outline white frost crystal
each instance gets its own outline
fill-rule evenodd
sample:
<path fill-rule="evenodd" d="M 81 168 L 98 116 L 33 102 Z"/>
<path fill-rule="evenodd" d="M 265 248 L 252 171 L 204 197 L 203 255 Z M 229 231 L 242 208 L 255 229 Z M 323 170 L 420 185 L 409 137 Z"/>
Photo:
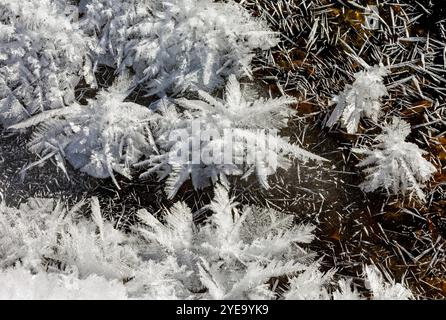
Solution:
<path fill-rule="evenodd" d="M 325 126 L 332 127 L 336 122 L 340 121 L 342 126 L 346 128 L 349 134 L 353 134 L 357 132 L 359 123 L 362 117 L 367 117 L 376 122 L 380 114 L 381 106 L 381 99 L 388 94 L 386 87 L 383 82 L 383 77 L 388 74 L 388 70 L 384 66 L 379 65 L 357 73 L 354 75 L 355 79 L 353 85 L 347 85 L 343 92 L 339 95 L 333 98 L 333 102 L 337 104 Z"/>
<path fill-rule="evenodd" d="M 216 186 L 214 200 L 207 206 L 213 214 L 202 224 L 195 224 L 190 208 L 181 202 L 175 204 L 158 219 L 146 210 L 139 210 L 138 217 L 143 224 L 136 225 L 131 234 L 114 229 L 113 224 L 103 219 L 98 198 L 92 198 L 90 220 L 79 214 L 83 201 L 68 209 L 65 204 L 48 199 L 31 199 L 16 209 L 0 203 L 0 298 L 9 299 L 198 299 L 274 299 L 278 297 L 288 299 L 363 299 L 346 279 L 334 283 L 335 272 L 321 273 L 314 254 L 303 247 L 312 241 L 314 226 L 305 224 L 295 224 L 293 217 L 271 209 L 238 205 L 223 186 Z M 410 294 L 402 285 L 385 282 L 377 269 L 366 269 L 373 298 L 411 298 Z M 282 294 L 270 286 L 270 281 L 280 278 L 289 283 L 289 289 Z"/>
<path fill-rule="evenodd" d="M 87 83 L 94 83 L 89 54 L 92 43 L 91 38 L 87 37 L 75 22 L 77 8 L 59 0 L 25 0 L 21 1 L 5 0 L 0 0 L 0 124 L 6 127 L 17 123 L 35 114 L 43 111 L 62 107 L 74 101 L 74 90 L 83 75 Z"/>
<path fill-rule="evenodd" d="M 425 200 L 425 196 L 422 190 L 422 183 L 427 182 L 432 176 L 436 169 L 432 164 L 422 156 L 427 153 L 420 149 L 416 144 L 404 141 L 411 132 L 410 125 L 398 117 L 394 117 L 391 123 L 386 124 L 383 128 L 383 133 L 377 136 L 375 141 L 379 142 L 372 148 L 356 148 L 352 150 L 357 153 L 366 155 L 366 158 L 358 164 L 361 167 L 367 167 L 364 171 L 367 175 L 366 181 L 360 185 L 363 190 L 367 192 L 371 192 L 381 187 L 396 194 L 400 191 L 404 193 L 408 191 L 412 196 L 413 192 L 420 200 Z"/>

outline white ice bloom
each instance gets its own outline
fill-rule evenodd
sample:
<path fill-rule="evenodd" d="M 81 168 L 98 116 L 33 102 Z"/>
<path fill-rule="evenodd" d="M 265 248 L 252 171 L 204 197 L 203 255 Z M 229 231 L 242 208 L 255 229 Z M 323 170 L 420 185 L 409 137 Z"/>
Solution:
<path fill-rule="evenodd" d="M 217 187 L 214 200 L 209 207 L 215 213 L 200 227 L 193 223 L 191 209 L 179 202 L 162 217 L 163 223 L 144 210 L 139 212 L 139 216 L 145 225 L 135 229 L 132 235 L 114 229 L 110 223 L 103 220 L 98 200 L 93 198 L 91 202 L 92 215 L 90 222 L 76 215 L 82 203 L 70 209 L 50 200 L 31 200 L 17 209 L 6 207 L 3 203 L 0 208 L 0 279 L 4 279 L 6 285 L 16 286 L 16 297 L 22 297 L 51 299 L 56 293 L 75 298 L 89 295 L 81 289 L 96 283 L 102 288 L 108 288 L 101 297 L 114 296 L 140 298 L 198 299 L 203 298 L 236 298 L 273 297 L 274 293 L 265 284 L 273 277 L 279 277 L 305 269 L 307 264 L 311 262 L 313 255 L 300 248 L 298 244 L 311 242 L 314 227 L 305 225 L 293 226 L 293 217 L 283 215 L 268 209 L 245 207 L 238 211 L 237 206 L 223 187 Z M 19 282 L 18 273 L 29 279 L 30 287 L 24 289 Z M 98 297 L 101 293 L 91 289 L 90 297 Z M 17 265 L 21 266 L 19 271 L 9 269 Z M 125 295 L 120 284 L 125 286 Z M 39 292 L 37 285 L 43 286 Z M 0 290 L 0 294 L 5 295 L 4 291 Z"/>
<path fill-rule="evenodd" d="M 258 98 L 252 91 L 242 89 L 235 76 L 231 75 L 226 87 L 225 99 L 217 99 L 202 90 L 198 91 L 201 100 L 177 99 L 175 105 L 162 98 L 155 107 L 150 108 L 125 100 L 134 84 L 127 76 L 119 77 L 110 88 L 100 90 L 94 99 L 89 99 L 86 106 L 74 103 L 67 107 L 46 111 L 10 127 L 15 130 L 37 126 L 28 145 L 30 151 L 39 155 L 39 159 L 25 169 L 41 164 L 54 157 L 58 166 L 68 175 L 65 163 L 65 159 L 76 169 L 98 178 L 111 177 L 119 189 L 114 171 L 131 179 L 131 166 L 150 167 L 141 177 L 146 177 L 155 172 L 161 180 L 167 176 L 166 189 L 169 197 L 173 197 L 186 180 L 191 179 L 195 189 L 202 189 L 217 182 L 228 183 L 227 176 L 238 175 L 246 177 L 254 173 L 263 187 L 269 188 L 268 179 L 279 168 L 289 168 L 292 157 L 305 161 L 310 159 L 320 161 L 324 159 L 288 142 L 287 138 L 279 136 L 276 131 L 285 127 L 289 118 L 296 112 L 289 107 L 296 99 L 287 96 L 271 99 Z"/>
<path fill-rule="evenodd" d="M 422 190 L 423 184 L 428 181 L 436 171 L 436 167 L 422 156 L 427 153 L 419 148 L 416 144 L 405 141 L 411 130 L 410 125 L 398 117 L 393 117 L 392 122 L 383 126 L 383 132 L 374 139 L 378 142 L 373 148 L 353 148 L 354 153 L 366 155 L 365 159 L 360 162 L 357 166 L 364 167 L 368 167 L 364 171 L 367 175 L 366 181 L 360 185 L 363 190 L 367 192 L 371 192 L 381 187 L 396 194 L 399 192 L 415 194 L 420 200 L 425 201 L 425 196 Z"/>
<path fill-rule="evenodd" d="M 149 121 L 156 116 L 147 108 L 132 102 L 125 102 L 131 83 L 130 79 L 126 77 L 117 79 L 112 87 L 100 91 L 94 99 L 89 100 L 87 106 L 75 104 L 67 107 L 45 112 L 16 125 L 12 128 L 23 128 L 38 125 L 29 144 L 29 149 L 33 152 L 39 154 L 42 158 L 30 166 L 40 164 L 43 160 L 55 157 L 58 165 L 66 172 L 64 161 L 65 158 L 74 168 L 87 173 L 92 176 L 100 178 L 112 177 L 117 185 L 113 172 L 115 171 L 130 178 L 130 167 L 144 156 L 148 156 L 152 151 L 154 144 L 150 129 Z"/>
<path fill-rule="evenodd" d="M 26 0 L 20 1 L 0 0 L 0 125 L 9 126 L 27 118 L 32 115 L 42 111 L 62 107 L 74 101 L 74 89 L 83 75 L 87 83 L 95 83 L 88 55 L 91 51 L 92 41 L 82 32 L 74 21 L 77 14 L 77 8 L 59 0 Z"/>
<path fill-rule="evenodd" d="M 347 278 L 334 283 L 335 271 L 324 273 L 320 271 L 318 262 L 314 262 L 315 254 L 302 247 L 313 240 L 314 225 L 295 225 L 294 217 L 266 208 L 241 206 L 228 196 L 228 192 L 223 186 L 216 186 L 214 199 L 207 207 L 212 213 L 207 220 L 199 224 L 194 223 L 192 211 L 184 203 L 178 203 L 157 218 L 145 210 L 140 210 L 138 214 L 141 224 L 134 226 L 132 232 L 126 233 L 115 229 L 111 223 L 103 219 L 98 199 L 91 198 L 91 218 L 87 219 L 79 212 L 83 205 L 82 201 L 69 209 L 61 203 L 48 199 L 31 199 L 16 209 L 0 203 L 0 297 L 7 299 L 175 299 L 272 299 L 276 298 L 297 299 L 362 299 Z M 412 298 L 410 292 L 401 285 L 385 282 L 377 269 L 368 268 L 367 273 L 369 286 L 374 298 Z M 283 293 L 269 284 L 280 279 L 286 284 L 289 280 L 289 289 Z"/>
<path fill-rule="evenodd" d="M 404 300 L 413 299 L 413 293 L 401 284 L 395 283 L 392 279 L 389 283 L 385 281 L 382 274 L 376 266 L 372 265 L 365 267 L 366 279 L 366 284 L 369 289 L 373 295 L 373 300 Z"/>
<path fill-rule="evenodd" d="M 278 136 L 276 130 L 286 127 L 289 117 L 295 113 L 288 105 L 295 103 L 295 99 L 287 96 L 271 99 L 258 98 L 251 91 L 242 89 L 235 76 L 231 75 L 226 85 L 225 99 L 217 99 L 203 91 L 198 91 L 201 100 L 177 99 L 177 103 L 183 112 L 179 114 L 173 104 L 161 104 L 158 109 L 164 115 L 159 124 L 160 131 L 156 136 L 158 147 L 165 153 L 153 156 L 137 165 L 150 167 L 141 177 L 145 177 L 155 172 L 162 178 L 168 175 L 166 190 L 169 197 L 173 197 L 186 180 L 191 179 L 194 187 L 198 190 L 213 184 L 218 180 L 226 182 L 229 175 L 244 175 L 244 177 L 255 174 L 262 187 L 269 188 L 267 178 L 278 168 L 287 168 L 291 165 L 289 158 L 297 158 L 304 161 L 311 159 L 320 161 L 325 160 L 289 142 L 286 138 Z M 176 139 L 171 138 L 178 133 Z"/>
<path fill-rule="evenodd" d="M 224 84 L 224 80 L 229 74 L 250 75 L 250 64 L 256 50 L 267 50 L 277 43 L 273 34 L 262 20 L 253 18 L 247 10 L 233 1 L 217 2 L 212 0 L 82 0 L 81 9 L 85 14 L 82 22 L 85 29 L 92 34 L 97 33 L 99 37 L 98 42 L 102 53 L 98 58 L 98 63 L 116 67 L 120 73 L 129 67 L 135 72 L 150 94 L 176 93 L 189 89 L 211 90 Z"/>
<path fill-rule="evenodd" d="M 68 210 L 61 202 L 56 202 L 51 199 L 29 199 L 27 203 L 23 203 L 18 209 L 7 207 L 4 203 L 0 204 L 0 269 L 6 269 L 19 264 L 23 267 L 33 272 L 58 271 L 65 273 L 75 272 L 80 278 L 86 278 L 92 275 L 97 275 L 105 278 L 122 280 L 132 275 L 130 265 L 134 267 L 137 261 L 136 253 L 130 248 L 131 238 L 113 228 L 110 223 L 104 223 L 99 226 L 91 221 L 79 220 L 75 217 L 83 203 L 82 202 Z M 100 234 L 95 234 L 98 227 Z M 91 205 L 95 206 L 95 200 Z"/>
<path fill-rule="evenodd" d="M 253 207 L 245 207 L 238 211 L 238 205 L 230 198 L 224 187 L 218 185 L 215 190 L 215 198 L 209 206 L 213 214 L 202 226 L 195 227 L 192 222 L 192 212 L 184 205 L 177 205 L 172 212 L 165 215 L 167 224 L 163 225 L 146 211 L 140 211 L 139 216 L 146 225 L 140 232 L 151 244 L 159 246 L 157 251 L 175 257 L 179 264 L 186 265 L 191 272 L 189 284 L 197 286 L 194 290 L 204 287 L 206 291 L 201 298 L 220 299 L 235 299 L 270 298 L 275 295 L 266 284 L 271 278 L 289 275 L 307 268 L 305 261 L 311 261 L 313 255 L 300 248 L 299 244 L 311 242 L 314 227 L 309 225 L 293 226 L 291 216 L 285 216 L 272 210 L 264 210 Z"/>
<path fill-rule="evenodd" d="M 346 127 L 348 134 L 353 134 L 357 132 L 360 121 L 362 117 L 368 117 L 377 123 L 381 109 L 381 99 L 388 94 L 386 87 L 383 82 L 383 78 L 390 72 L 382 65 L 378 65 L 359 72 L 354 75 L 355 79 L 353 85 L 347 85 L 343 92 L 332 100 L 336 106 L 325 126 L 331 127 L 340 120 L 342 127 Z"/>
<path fill-rule="evenodd" d="M 284 294 L 284 298 L 290 300 L 361 300 L 366 298 L 359 293 L 352 283 L 351 279 L 343 278 L 339 279 L 336 284 L 333 280 L 336 276 L 335 270 L 331 270 L 323 274 L 317 267 L 310 267 L 299 275 L 290 279 L 290 287 Z M 370 291 L 370 300 L 403 300 L 414 299 L 413 293 L 401 283 L 396 283 L 393 279 L 385 280 L 382 273 L 376 265 L 366 265 L 364 268 L 366 288 Z"/>
<path fill-rule="evenodd" d="M 30 199 L 27 204 L 22 204 L 19 209 L 11 208 L 7 207 L 4 203 L 0 203 L 0 269 L 8 268 L 13 266 L 19 262 L 25 267 L 33 270 L 40 269 L 41 257 L 47 255 L 51 252 L 51 246 L 48 244 L 56 241 L 56 237 L 60 227 L 59 218 L 63 211 L 58 205 L 55 206 L 53 201 L 41 199 Z"/>
<path fill-rule="evenodd" d="M 70 274 L 66 275 L 42 272 L 33 275 L 28 269 L 20 268 L 8 269 L 0 273 L 0 299 L 3 300 L 104 300 L 122 300 L 128 298 L 124 285 L 116 280 L 110 281 L 102 277 L 93 275 L 85 279 L 80 279 L 75 275 Z"/>
<path fill-rule="evenodd" d="M 284 299 L 289 300 L 330 300 L 332 297 L 328 289 L 331 282 L 334 274 L 334 270 L 332 270 L 324 274 L 324 273 L 320 271 L 317 265 L 314 265 L 303 272 L 297 276 L 291 278 L 289 288 L 284 294 Z"/>
<path fill-rule="evenodd" d="M 23 203 L 18 209 L 7 207 L 4 203 L 0 203 L 0 279 L 2 283 L 0 295 L 6 299 L 19 298 L 28 299 L 51 299 L 60 294 L 60 299 L 121 299 L 130 298 L 167 299 L 188 298 L 189 293 L 175 277 L 181 278 L 187 275 L 186 271 L 171 258 L 158 256 L 156 261 L 144 260 L 147 244 L 134 236 L 115 229 L 111 223 L 103 220 L 97 199 L 93 198 L 91 202 L 92 220 L 87 220 L 79 214 L 84 202 L 79 203 L 69 209 L 63 204 L 49 199 L 29 199 L 27 203 Z M 25 279 L 26 285 L 21 283 L 21 278 Z"/>

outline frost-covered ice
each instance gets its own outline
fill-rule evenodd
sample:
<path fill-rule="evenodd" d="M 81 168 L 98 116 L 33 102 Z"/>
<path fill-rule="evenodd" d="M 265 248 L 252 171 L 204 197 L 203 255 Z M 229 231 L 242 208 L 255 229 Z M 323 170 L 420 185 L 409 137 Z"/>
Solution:
<path fill-rule="evenodd" d="M 0 297 L 28 299 L 128 298 L 217 299 L 409 299 L 424 295 L 421 285 L 436 286 L 444 255 L 443 244 L 445 139 L 445 23 L 431 1 L 385 0 L 375 7 L 322 0 L 310 1 L 119 0 L 30 0 L 16 1 L 0 0 L 0 249 Z M 111 79 L 101 81 L 105 69 Z M 157 187 L 156 195 L 148 185 Z"/>

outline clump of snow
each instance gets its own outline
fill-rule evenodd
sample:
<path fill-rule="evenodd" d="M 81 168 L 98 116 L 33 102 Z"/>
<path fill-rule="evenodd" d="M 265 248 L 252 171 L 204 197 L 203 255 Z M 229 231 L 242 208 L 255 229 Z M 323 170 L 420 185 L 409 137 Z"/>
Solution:
<path fill-rule="evenodd" d="M 28 270 L 21 267 L 17 267 L 0 272 L 0 299 L 3 300 L 122 300 L 127 298 L 127 294 L 124 286 L 116 280 L 110 281 L 104 278 L 93 275 L 85 279 L 78 279 L 76 276 L 41 272 L 42 273 L 33 274 Z"/>

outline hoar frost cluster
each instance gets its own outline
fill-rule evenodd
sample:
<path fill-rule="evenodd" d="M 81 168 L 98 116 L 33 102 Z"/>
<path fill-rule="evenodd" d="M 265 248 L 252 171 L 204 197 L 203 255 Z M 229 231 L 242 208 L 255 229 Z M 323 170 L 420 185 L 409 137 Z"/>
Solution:
<path fill-rule="evenodd" d="M 111 177 L 117 186 L 114 171 L 129 178 L 131 178 L 131 166 L 137 162 L 141 157 L 150 155 L 155 147 L 149 122 L 157 117 L 148 108 L 132 102 L 124 101 L 128 94 L 131 83 L 127 76 L 117 79 L 110 88 L 99 91 L 95 98 L 88 101 L 87 105 L 82 105 L 75 103 L 67 107 L 49 111 L 40 114 L 12 127 L 16 129 L 21 129 L 38 125 L 29 144 L 29 150 L 40 155 L 40 159 L 27 168 L 43 163 L 46 160 L 54 157 L 58 166 L 66 173 L 65 158 L 76 169 L 98 178 Z"/>
<path fill-rule="evenodd" d="M 366 167 L 363 171 L 367 176 L 365 181 L 359 185 L 364 192 L 371 192 L 381 188 L 394 194 L 409 192 L 411 197 L 414 193 L 421 202 L 427 200 L 422 190 L 422 184 L 428 181 L 436 171 L 435 166 L 422 157 L 427 153 L 419 148 L 416 144 L 404 141 L 411 132 L 410 125 L 400 118 L 394 116 L 389 124 L 382 126 L 383 132 L 374 139 L 379 143 L 373 149 L 353 148 L 352 151 L 367 156 L 357 166 Z M 332 127 L 338 120 L 347 129 L 347 133 L 356 134 L 361 118 L 365 116 L 377 123 L 381 114 L 381 99 L 388 94 L 384 81 L 384 77 L 389 74 L 389 70 L 381 64 L 355 74 L 356 81 L 352 85 L 348 85 L 344 92 L 334 98 L 336 106 L 325 126 Z"/>
<path fill-rule="evenodd" d="M 346 128 L 349 134 L 353 134 L 357 132 L 360 121 L 362 117 L 368 117 L 377 123 L 381 110 L 381 99 L 388 94 L 386 87 L 383 82 L 383 78 L 388 74 L 388 70 L 383 65 L 371 67 L 366 70 L 354 74 L 355 80 L 352 85 L 347 85 L 343 92 L 332 100 L 336 106 L 325 126 L 332 127 L 336 122 L 340 121 L 342 126 Z"/>
<path fill-rule="evenodd" d="M 356 148 L 352 151 L 367 156 L 358 165 L 361 167 L 369 167 L 363 170 L 367 174 L 366 181 L 361 184 L 361 188 L 367 192 L 373 191 L 381 187 L 395 194 L 400 191 L 414 194 L 421 200 L 425 200 L 425 196 L 422 190 L 422 183 L 427 182 L 436 171 L 435 167 L 423 157 L 427 152 L 420 149 L 416 144 L 405 141 L 411 130 L 410 125 L 398 117 L 394 117 L 391 121 L 383 126 L 383 133 L 376 137 L 377 144 L 370 148 Z"/>
<path fill-rule="evenodd" d="M 268 177 L 278 168 L 289 169 L 292 159 L 326 161 L 277 134 L 262 134 L 282 130 L 296 113 L 291 107 L 298 101 L 286 94 L 276 98 L 261 98 L 250 88 L 241 86 L 239 78 L 252 76 L 251 63 L 256 53 L 269 50 L 279 41 L 261 17 L 255 18 L 235 1 L 195 0 L 81 0 L 78 7 L 61 0 L 0 0 L 0 124 L 5 128 L 19 132 L 28 129 L 34 131 L 28 146 L 40 158 L 24 169 L 39 166 L 51 158 L 68 177 L 67 162 L 74 168 L 98 178 L 111 178 L 119 189 L 116 173 L 131 179 L 137 171 L 142 179 L 154 175 L 165 181 L 167 197 L 173 198 L 189 178 L 195 190 L 216 185 L 214 199 L 206 208 L 211 213 L 203 223 L 195 223 L 193 211 L 180 201 L 157 217 L 144 209 L 138 212 L 139 224 L 126 234 L 103 219 L 98 199 L 92 198 L 90 219 L 80 215 L 82 202 L 69 209 L 54 200 L 31 199 L 17 209 L 0 204 L 0 298 L 41 299 L 109 298 L 114 299 L 363 299 L 350 279 L 338 278 L 334 270 L 323 273 L 315 255 L 304 247 L 313 240 L 314 225 L 295 225 L 293 218 L 268 208 L 241 206 L 228 196 L 229 175 L 255 176 L 262 187 L 269 188 Z M 354 152 L 366 156 L 359 164 L 367 175 L 361 187 L 366 193 L 382 188 L 392 193 L 404 192 L 426 201 L 422 187 L 437 169 L 422 156 L 426 153 L 407 139 L 411 127 L 399 118 L 393 118 L 382 130 L 373 147 L 353 148 Z M 354 74 L 355 80 L 332 100 L 337 105 L 325 125 L 332 128 L 339 121 L 349 134 L 356 134 L 364 116 L 376 123 L 380 119 L 383 98 L 389 95 L 384 78 L 391 74 L 390 68 L 379 64 Z M 406 299 L 414 297 L 403 285 L 385 280 L 376 266 L 364 268 L 366 286 L 373 299 Z M 113 69 L 116 80 L 110 87 L 98 88 L 95 72 L 104 66 Z M 85 102 L 77 101 L 75 89 L 81 82 L 93 93 Z M 131 101 L 129 97 L 136 88 L 144 92 L 147 106 Z M 178 162 L 179 152 L 187 157 Z M 231 135 L 230 143 L 225 137 L 228 131 Z M 193 131 L 197 123 L 201 133 Z M 252 152 L 251 145 L 261 146 Z M 207 162 L 202 156 L 207 149 Z"/>
<path fill-rule="evenodd" d="M 268 188 L 267 176 L 275 172 L 276 168 L 288 168 L 290 164 L 289 157 L 304 160 L 312 159 L 320 161 L 324 159 L 300 148 L 296 145 L 289 143 L 285 138 L 270 134 L 259 134 L 259 130 L 276 130 L 285 127 L 289 118 L 295 112 L 288 106 L 296 100 L 285 96 L 274 99 L 257 98 L 251 91 L 242 89 L 235 76 L 231 74 L 225 89 L 225 99 L 218 99 L 203 91 L 198 91 L 201 100 L 177 99 L 176 103 L 183 112 L 178 113 L 174 104 L 162 103 L 159 107 L 162 114 L 160 128 L 169 128 L 157 133 L 155 138 L 160 150 L 166 150 L 163 154 L 152 157 L 136 165 L 151 167 L 141 177 L 145 177 L 154 172 L 161 173 L 160 179 L 169 174 L 166 187 L 169 195 L 173 196 L 190 176 L 195 189 L 201 189 L 214 183 L 219 180 L 227 182 L 226 176 L 235 175 L 242 175 L 246 177 L 254 173 L 263 187 Z M 206 151 L 213 154 L 207 163 L 203 161 L 203 155 Z M 182 137 L 177 141 L 172 141 L 172 133 L 178 133 Z M 181 152 L 186 155 L 185 159 L 181 157 L 178 162 L 176 155 Z M 199 126 L 200 132 L 194 131 L 194 125 Z M 194 163 L 195 153 L 199 153 L 198 158 Z M 249 157 L 253 158 L 250 162 Z"/>
<path fill-rule="evenodd" d="M 247 11 L 233 2 L 216 2 L 209 0 L 144 1 L 136 0 L 117 1 L 103 0 L 87 0 L 80 3 L 81 21 L 75 27 L 82 27 L 85 32 L 82 39 L 95 39 L 93 48 L 87 52 L 74 49 L 79 41 L 71 41 L 70 48 L 80 64 L 90 56 L 94 58 L 94 70 L 99 65 L 113 66 L 121 77 L 112 88 L 99 90 L 95 98 L 89 99 L 85 106 L 70 98 L 51 110 L 34 110 L 43 112 L 10 127 L 10 129 L 20 129 L 38 126 L 29 145 L 31 151 L 38 154 L 40 159 L 25 169 L 41 164 L 52 157 L 65 173 L 65 159 L 75 168 L 99 178 L 111 177 L 118 186 L 114 171 L 131 179 L 131 169 L 135 164 L 151 166 L 145 177 L 154 171 L 161 178 L 168 176 L 166 188 L 169 197 L 173 197 L 184 182 L 191 177 L 194 188 L 199 189 L 214 184 L 218 179 L 227 184 L 226 175 L 248 175 L 254 172 L 263 186 L 268 187 L 266 177 L 271 174 L 265 163 L 270 157 L 278 158 L 278 167 L 287 167 L 285 156 L 323 160 L 279 137 L 273 142 L 278 147 L 265 150 L 262 155 L 254 154 L 255 162 L 248 167 L 245 160 L 234 163 L 175 163 L 171 158 L 178 148 L 198 139 L 202 147 L 223 147 L 227 142 L 223 140 L 201 141 L 202 137 L 190 132 L 178 144 L 169 140 L 174 130 L 191 128 L 191 121 L 207 122 L 208 130 L 232 130 L 235 136 L 249 141 L 256 136 L 254 129 L 282 128 L 293 113 L 287 106 L 296 101 L 288 97 L 273 99 L 258 99 L 242 92 L 236 76 L 250 75 L 249 66 L 256 49 L 266 50 L 276 43 L 272 34 L 260 19 L 253 19 Z M 152 109 L 124 100 L 139 83 L 148 90 L 148 95 L 197 90 L 203 101 L 179 99 L 169 106 Z M 227 77 L 226 103 L 214 98 L 207 92 L 224 84 Z M 236 145 L 236 151 L 246 158 L 246 146 Z M 165 97 L 153 105 L 170 104 L 171 98 Z M 65 10 L 72 9 L 55 2 L 47 3 Z M 129 70 L 135 74 L 134 81 L 126 80 Z M 18 4 L 12 7 L 18 13 L 25 8 Z M 64 65 L 57 70 L 72 70 L 77 68 Z M 67 41 L 69 31 L 63 29 L 57 31 L 66 36 Z"/>
<path fill-rule="evenodd" d="M 93 44 L 92 39 L 86 36 L 75 21 L 76 15 L 76 7 L 65 5 L 63 1 L 53 0 L 30 0 L 20 1 L 0 0 L 0 124 L 7 127 L 42 111 L 63 107 L 75 101 L 74 89 L 82 77 L 89 83 L 94 84 L 91 66 L 90 54 Z"/>
<path fill-rule="evenodd" d="M 99 298 L 120 299 L 274 299 L 280 297 L 290 299 L 358 299 L 363 298 L 346 278 L 336 283 L 333 279 L 333 272 L 324 273 L 320 271 L 314 255 L 303 248 L 303 244 L 311 242 L 314 227 L 309 225 L 295 225 L 291 216 L 284 215 L 270 209 L 253 207 L 241 207 L 230 198 L 224 187 L 220 186 L 215 189 L 215 198 L 208 207 L 213 213 L 202 225 L 194 223 L 190 209 L 184 203 L 177 203 L 162 216 L 163 223 L 144 209 L 137 213 L 142 223 L 130 235 L 114 229 L 112 224 L 103 220 L 98 200 L 91 198 L 91 219 L 83 218 L 79 213 L 82 202 L 69 209 L 59 202 L 48 199 L 32 199 L 18 209 L 8 207 L 3 203 L 0 207 L 0 278 L 2 282 L 0 297 L 7 299 L 51 298 L 64 299 L 95 299 Z M 373 297 L 379 299 L 406 299 L 412 297 L 411 293 L 401 285 L 384 281 L 376 266 L 367 270 L 367 278 Z M 290 285 L 283 295 L 273 290 L 270 280 L 287 277 Z"/>
<path fill-rule="evenodd" d="M 118 79 L 111 88 L 100 91 L 95 99 L 91 99 L 86 106 L 75 104 L 69 107 L 44 112 L 12 127 L 16 129 L 22 129 L 39 124 L 29 144 L 30 150 L 40 155 L 40 159 L 30 166 L 37 165 L 54 156 L 57 163 L 66 173 L 64 158 L 75 168 L 99 178 L 111 177 L 117 183 L 113 171 L 130 178 L 132 166 L 150 168 L 140 176 L 144 178 L 156 173 L 161 180 L 168 176 L 166 183 L 166 191 L 169 197 L 173 197 L 186 180 L 191 179 L 194 187 L 199 190 L 220 181 L 227 183 L 227 175 L 242 175 L 247 176 L 254 172 L 262 186 L 268 188 L 267 177 L 275 172 L 276 167 L 287 168 L 290 164 L 289 157 L 304 160 L 312 159 L 320 161 L 324 159 L 300 148 L 280 136 L 266 135 L 258 136 L 256 129 L 279 129 L 285 126 L 289 118 L 294 112 L 287 106 L 296 101 L 288 96 L 274 99 L 261 99 L 251 96 L 249 91 L 243 92 L 235 76 L 231 74 L 226 87 L 226 99 L 221 101 L 202 91 L 198 92 L 203 101 L 195 100 L 179 99 L 172 103 L 164 99 L 158 102 L 155 110 L 130 102 L 124 102 L 131 85 L 127 78 Z M 214 150 L 212 159 L 206 164 L 200 160 L 205 149 Z M 250 144 L 263 138 L 263 148 L 252 151 L 257 153 L 250 155 Z M 233 137 L 230 142 L 225 139 L 225 130 L 230 130 Z M 195 123 L 203 126 L 198 133 L 192 130 Z M 177 161 L 179 152 L 183 152 L 186 156 Z M 249 155 L 254 157 L 253 163 L 247 163 Z M 230 159 L 226 159 L 226 151 L 231 153 Z M 198 155 L 199 163 L 191 161 Z M 147 158 L 139 163 L 142 157 Z M 271 164 L 272 159 L 278 162 Z"/>
<path fill-rule="evenodd" d="M 82 0 L 81 7 L 85 14 L 82 23 L 90 33 L 98 35 L 98 62 L 116 68 L 119 73 L 130 67 L 136 74 L 139 81 L 146 88 L 149 95 L 156 94 L 161 96 L 178 93 L 191 89 L 212 90 L 223 85 L 225 78 L 231 74 L 242 75 L 251 75 L 250 64 L 256 50 L 266 50 L 278 43 L 275 37 L 263 21 L 252 17 L 249 12 L 234 2 L 216 2 L 212 0 L 128 0 L 124 1 L 110 0 Z"/>

